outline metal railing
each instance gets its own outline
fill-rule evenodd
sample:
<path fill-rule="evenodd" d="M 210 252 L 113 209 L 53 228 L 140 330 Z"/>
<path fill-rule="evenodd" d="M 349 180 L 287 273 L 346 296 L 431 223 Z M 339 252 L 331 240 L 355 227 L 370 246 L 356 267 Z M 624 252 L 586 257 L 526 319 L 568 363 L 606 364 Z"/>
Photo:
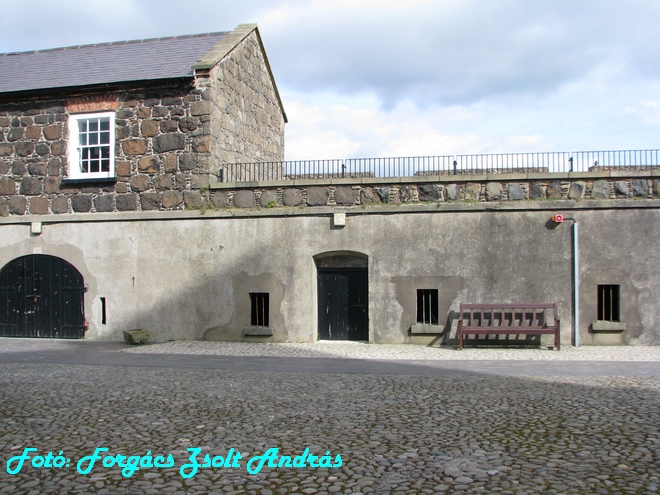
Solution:
<path fill-rule="evenodd" d="M 223 165 L 218 178 L 222 182 L 277 181 L 281 180 L 380 177 L 398 177 L 522 173 L 556 173 L 621 170 L 626 171 L 647 170 L 660 167 L 660 149 L 647 150 L 591 151 L 567 152 L 521 153 L 457 155 L 413 157 L 369 158 L 268 162 L 227 164 Z"/>

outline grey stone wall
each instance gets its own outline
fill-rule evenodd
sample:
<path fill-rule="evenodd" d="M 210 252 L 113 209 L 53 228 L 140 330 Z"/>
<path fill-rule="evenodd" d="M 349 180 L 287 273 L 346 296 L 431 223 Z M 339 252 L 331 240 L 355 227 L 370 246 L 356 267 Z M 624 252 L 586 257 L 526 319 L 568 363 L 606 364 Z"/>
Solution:
<path fill-rule="evenodd" d="M 531 180 L 495 180 L 489 177 L 473 177 L 462 182 L 455 179 L 438 181 L 430 179 L 406 180 L 394 179 L 377 181 L 373 180 L 355 181 L 340 179 L 325 179 L 298 181 L 264 182 L 254 187 L 237 184 L 211 183 L 210 206 L 216 208 L 236 207 L 240 208 L 288 206 L 312 207 L 317 206 L 370 206 L 394 204 L 472 202 L 504 202 L 556 200 L 579 200 L 654 199 L 660 198 L 660 178 L 651 174 L 657 172 L 630 172 L 631 177 L 609 177 L 605 174 L 581 174 L 580 178 L 556 178 L 551 174 L 544 174 L 547 178 Z"/>
<path fill-rule="evenodd" d="M 0 216 L 33 214 L 37 215 L 98 212 L 203 209 L 209 204 L 208 189 L 211 175 L 215 181 L 222 162 L 227 160 L 260 161 L 264 159 L 283 160 L 284 117 L 255 32 L 253 32 L 208 74 L 202 74 L 194 81 L 155 87 L 133 88 L 100 93 L 68 94 L 49 99 L 30 98 L 0 102 Z M 107 110 L 116 111 L 116 182 L 67 182 L 67 121 L 70 113 Z"/>
<path fill-rule="evenodd" d="M 199 110 L 204 106 L 203 91 L 188 85 L 150 88 L 121 92 L 72 96 L 50 101 L 33 100 L 0 104 L 0 215 L 49 214 L 174 209 L 201 204 L 201 190 L 209 185 L 209 152 L 206 139 L 210 134 L 210 116 Z M 67 144 L 67 120 L 70 112 L 116 110 L 116 182 L 94 182 L 68 181 Z"/>
<path fill-rule="evenodd" d="M 611 344 L 614 336 L 619 344 L 660 345 L 660 308 L 656 302 L 660 286 L 659 242 L 659 200 L 597 201 L 546 200 L 537 202 L 510 202 L 510 209 L 489 210 L 489 203 L 456 203 L 450 208 L 387 206 L 354 210 L 347 214 L 345 228 L 333 227 L 331 208 L 274 208 L 261 215 L 257 209 L 207 212 L 125 212 L 102 215 L 77 215 L 9 217 L 0 221 L 0 268 L 21 255 L 36 253 L 57 256 L 74 265 L 83 274 L 88 290 L 85 295 L 86 316 L 90 326 L 85 338 L 122 340 L 122 331 L 146 327 L 155 341 L 186 339 L 309 342 L 316 341 L 318 315 L 315 258 L 349 252 L 364 255 L 368 267 L 370 343 L 415 343 L 409 329 L 415 324 L 415 288 L 439 289 L 440 322 L 449 332 L 435 343 L 455 337 L 455 316 L 459 303 L 558 302 L 563 346 L 570 344 L 573 334 L 571 227 L 569 220 L 559 225 L 548 225 L 552 213 L 560 212 L 580 222 L 580 333 L 582 345 Z M 592 331 L 599 283 L 621 285 L 621 316 L 627 328 L 615 335 Z M 249 323 L 249 292 L 270 292 L 272 337 L 245 337 L 242 332 Z M 30 222 L 43 219 L 42 234 L 30 234 Z M 107 320 L 103 325 L 100 297 L 106 300 Z"/>
<path fill-rule="evenodd" d="M 210 86 L 214 89 L 209 100 L 212 119 L 211 134 L 214 145 L 212 152 L 214 166 L 212 172 L 217 177 L 223 163 L 280 162 L 284 160 L 284 131 L 285 117 L 280 106 L 277 94 L 256 32 L 252 31 L 226 58 L 210 72 Z M 251 180 L 250 177 L 229 177 L 225 171 L 225 180 Z"/>

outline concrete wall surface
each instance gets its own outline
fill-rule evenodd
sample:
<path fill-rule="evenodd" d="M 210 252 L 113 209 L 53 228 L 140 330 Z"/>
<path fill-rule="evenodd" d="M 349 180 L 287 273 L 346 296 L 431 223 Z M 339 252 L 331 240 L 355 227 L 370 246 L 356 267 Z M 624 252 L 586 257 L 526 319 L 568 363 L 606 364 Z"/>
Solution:
<path fill-rule="evenodd" d="M 556 225 L 548 220 L 557 204 L 550 202 L 505 211 L 490 211 L 467 204 L 462 210 L 409 210 L 393 207 L 348 211 L 344 228 L 333 225 L 333 210 L 316 211 L 282 208 L 259 215 L 242 215 L 238 212 L 154 212 L 150 218 L 118 213 L 59 216 L 53 223 L 44 223 L 41 235 L 30 234 L 30 223 L 44 217 L 26 217 L 0 222 L 0 267 L 25 254 L 48 254 L 64 259 L 81 271 L 88 289 L 85 295 L 86 338 L 122 340 L 122 331 L 139 328 L 150 329 L 152 340 L 187 339 L 280 342 L 309 342 L 317 340 L 317 259 L 324 254 L 356 254 L 367 257 L 369 294 L 369 341 L 373 343 L 441 343 L 455 338 L 455 313 L 460 303 L 558 302 L 563 345 L 573 342 L 572 268 L 572 220 Z M 660 310 L 656 301 L 660 288 L 658 208 L 588 208 L 574 202 L 566 214 L 580 225 L 580 339 L 582 344 L 660 344 Z M 409 331 L 416 322 L 416 289 L 434 288 L 439 290 L 440 324 L 445 326 L 445 335 L 418 339 Z M 618 284 L 621 288 L 621 319 L 626 329 L 613 332 L 593 331 L 598 284 Z M 271 336 L 243 336 L 243 330 L 250 325 L 250 292 L 269 293 Z M 101 323 L 101 297 L 106 301 L 106 324 Z"/>

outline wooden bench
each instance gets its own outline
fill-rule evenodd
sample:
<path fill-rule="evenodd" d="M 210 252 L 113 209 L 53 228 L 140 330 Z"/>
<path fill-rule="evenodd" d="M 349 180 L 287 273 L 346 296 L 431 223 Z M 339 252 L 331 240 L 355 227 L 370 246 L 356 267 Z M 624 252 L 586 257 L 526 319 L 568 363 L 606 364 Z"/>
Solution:
<path fill-rule="evenodd" d="M 555 349 L 560 351 L 560 322 L 557 316 L 557 308 L 556 303 L 522 304 L 467 304 L 461 303 L 458 327 L 459 350 L 463 349 L 464 335 L 531 335 L 554 334 Z"/>

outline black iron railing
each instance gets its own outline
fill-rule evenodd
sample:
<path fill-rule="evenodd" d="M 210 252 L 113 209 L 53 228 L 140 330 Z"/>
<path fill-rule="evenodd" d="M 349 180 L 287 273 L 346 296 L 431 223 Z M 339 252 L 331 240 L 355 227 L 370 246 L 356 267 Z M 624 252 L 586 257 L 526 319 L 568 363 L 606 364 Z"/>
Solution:
<path fill-rule="evenodd" d="M 632 171 L 645 170 L 660 167 L 660 149 L 649 150 L 592 151 L 455 155 L 415 157 L 369 158 L 268 162 L 227 164 L 222 166 L 218 177 L 221 182 L 239 182 L 306 179 L 433 176 L 513 173 L 558 173 L 619 170 Z"/>

